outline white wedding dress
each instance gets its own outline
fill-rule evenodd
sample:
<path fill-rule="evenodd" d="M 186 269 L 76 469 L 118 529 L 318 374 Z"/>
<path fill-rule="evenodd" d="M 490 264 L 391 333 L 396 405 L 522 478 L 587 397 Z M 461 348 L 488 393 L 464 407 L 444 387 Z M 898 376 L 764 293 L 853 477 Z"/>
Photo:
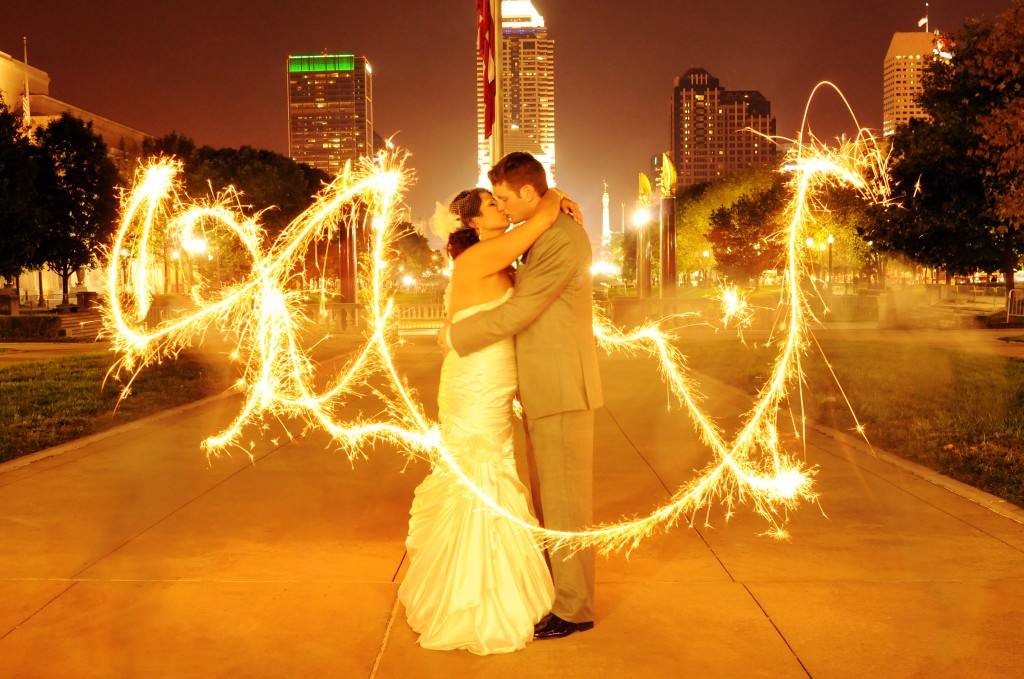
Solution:
<path fill-rule="evenodd" d="M 555 595 L 544 556 L 527 530 L 486 508 L 483 502 L 438 465 L 416 489 L 410 513 L 409 533 L 406 544 L 411 564 L 397 594 L 406 608 L 408 624 L 418 633 L 421 647 L 439 650 L 465 649 L 479 655 L 510 652 L 524 648 L 533 637 L 533 625 L 549 612 Z M 513 450 L 512 401 L 518 387 L 513 340 L 508 338 L 462 358 L 450 351 L 442 364 L 438 401 L 443 441 L 468 478 L 512 515 L 536 524 L 527 504 L 526 490 L 518 478 Z M 453 322 L 480 311 L 500 305 L 512 295 L 510 290 L 502 299 L 462 310 L 453 317 Z"/>

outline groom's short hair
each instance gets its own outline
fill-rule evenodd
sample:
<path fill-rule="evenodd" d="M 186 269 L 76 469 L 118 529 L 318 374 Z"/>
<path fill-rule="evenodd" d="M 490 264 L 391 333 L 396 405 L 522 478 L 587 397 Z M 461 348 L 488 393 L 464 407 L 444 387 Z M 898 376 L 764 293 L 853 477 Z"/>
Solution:
<path fill-rule="evenodd" d="M 503 157 L 499 162 L 492 167 L 488 173 L 488 177 L 493 186 L 503 181 L 512 189 L 517 192 L 525 185 L 532 185 L 538 195 L 544 195 L 548 189 L 547 177 L 543 165 L 531 154 L 523 152 L 512 152 Z"/>

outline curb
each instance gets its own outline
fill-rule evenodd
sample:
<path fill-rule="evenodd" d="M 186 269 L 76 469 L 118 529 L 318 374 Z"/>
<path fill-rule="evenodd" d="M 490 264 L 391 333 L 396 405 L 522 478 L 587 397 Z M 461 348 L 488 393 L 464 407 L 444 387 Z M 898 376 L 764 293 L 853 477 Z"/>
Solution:
<path fill-rule="evenodd" d="M 1024 525 L 1024 509 L 1017 506 L 987 492 L 951 478 L 923 465 L 905 459 L 897 455 L 871 445 L 866 440 L 818 423 L 808 419 L 807 424 L 810 429 L 843 443 L 863 454 L 885 462 L 933 484 L 1019 524 Z M 741 389 L 702 373 L 702 379 L 715 383 L 721 388 L 728 389 L 746 398 L 751 396 Z"/>
<path fill-rule="evenodd" d="M 1004 517 L 1024 526 L 1024 510 L 996 496 L 942 474 L 928 467 L 900 457 L 884 450 L 875 448 L 863 439 L 808 420 L 810 428 L 857 450 L 863 454 L 882 460 Z"/>
<path fill-rule="evenodd" d="M 221 393 L 201 399 L 131 421 L 124 424 L 34 453 L 28 454 L 0 464 L 0 474 L 15 470 L 51 457 L 73 451 L 91 444 L 129 432 L 147 425 L 203 406 L 236 394 L 234 387 L 229 387 Z M 327 364 L 348 358 L 344 353 L 325 360 Z"/>
<path fill-rule="evenodd" d="M 123 424 L 34 453 L 28 454 L 0 464 L 0 474 L 15 470 L 46 459 L 52 457 L 73 451 L 103 440 L 121 435 L 140 428 L 154 422 L 178 415 L 228 397 L 235 394 L 234 390 L 229 389 L 221 393 L 137 419 L 127 423 Z"/>

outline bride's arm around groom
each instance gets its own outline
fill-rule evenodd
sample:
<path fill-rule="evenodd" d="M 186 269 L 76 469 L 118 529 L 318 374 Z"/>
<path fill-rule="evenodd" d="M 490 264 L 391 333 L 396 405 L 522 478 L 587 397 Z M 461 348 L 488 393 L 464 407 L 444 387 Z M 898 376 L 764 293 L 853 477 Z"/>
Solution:
<path fill-rule="evenodd" d="M 592 321 L 592 250 L 585 229 L 563 213 L 549 229 L 541 235 L 526 254 L 524 263 L 517 269 L 513 296 L 503 304 L 453 324 L 449 330 L 450 346 L 460 357 L 506 337 L 514 335 L 520 393 L 527 424 L 527 456 L 535 510 L 544 527 L 554 530 L 577 531 L 592 525 L 593 443 L 594 410 L 603 404 Z M 556 549 L 550 555 L 556 598 L 551 615 L 536 626 L 537 638 L 553 638 L 592 628 L 594 617 L 594 550 L 586 549 L 570 557 Z M 490 172 L 496 198 L 514 223 L 530 218 L 547 189 L 546 176 L 540 163 L 527 154 L 513 153 L 501 160 Z"/>

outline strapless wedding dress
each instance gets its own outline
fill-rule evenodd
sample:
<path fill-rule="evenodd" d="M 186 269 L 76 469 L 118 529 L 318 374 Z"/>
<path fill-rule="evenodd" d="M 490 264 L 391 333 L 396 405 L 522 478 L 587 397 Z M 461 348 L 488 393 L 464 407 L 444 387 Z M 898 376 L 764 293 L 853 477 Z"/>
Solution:
<path fill-rule="evenodd" d="M 411 510 L 409 534 L 406 542 L 410 564 L 398 594 L 406 609 L 408 623 L 419 635 L 420 646 L 440 650 L 465 649 L 479 655 L 521 650 L 533 637 L 533 627 L 550 609 L 554 598 L 553 585 L 544 557 L 529 532 L 487 509 L 483 502 L 438 466 L 417 486 Z M 512 401 L 518 387 L 513 340 L 508 338 L 462 358 L 450 351 L 442 364 L 438 401 L 443 441 L 470 480 L 512 515 L 535 524 L 527 503 L 526 490 L 518 478 L 513 450 Z M 503 298 L 459 311 L 453 322 L 505 302 L 512 295 L 510 290 Z"/>

